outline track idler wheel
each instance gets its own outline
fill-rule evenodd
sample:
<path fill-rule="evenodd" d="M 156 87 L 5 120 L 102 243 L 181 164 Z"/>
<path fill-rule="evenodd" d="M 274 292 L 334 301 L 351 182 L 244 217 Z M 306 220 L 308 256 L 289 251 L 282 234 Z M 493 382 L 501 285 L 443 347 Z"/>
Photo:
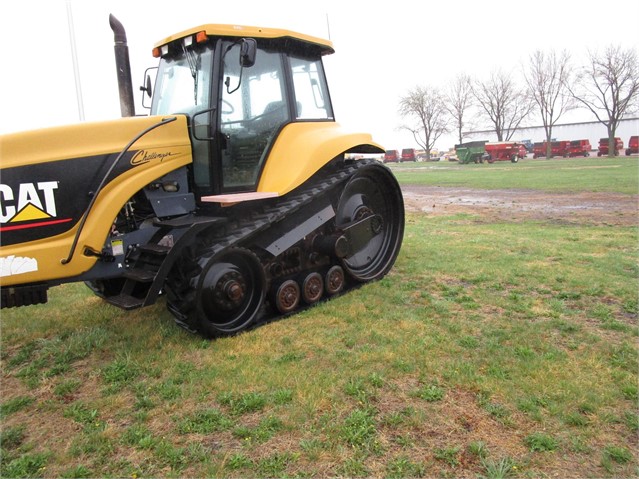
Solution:
<path fill-rule="evenodd" d="M 353 278 L 361 282 L 371 281 L 383 277 L 392 267 L 400 250 L 404 229 L 404 206 L 401 190 L 392 172 L 386 166 L 373 164 L 360 169 L 347 183 L 338 202 L 335 221 L 337 228 L 348 232 L 351 237 L 349 253 L 342 260 L 343 267 Z"/>
<path fill-rule="evenodd" d="M 247 328 L 257 319 L 263 304 L 265 296 L 266 280 L 260 261 L 251 251 L 242 249 L 233 249 L 219 257 L 213 257 L 204 266 L 198 282 L 196 301 L 197 310 L 196 327 L 203 334 L 211 337 L 235 333 Z"/>
<path fill-rule="evenodd" d="M 305 303 L 309 304 L 313 304 L 320 300 L 323 294 L 324 288 L 324 282 L 322 277 L 323 276 L 316 272 L 314 272 L 307 275 L 303 282 L 302 287 L 302 297 Z"/>
<path fill-rule="evenodd" d="M 289 313 L 295 310 L 299 304 L 301 295 L 300 288 L 297 282 L 293 280 L 286 280 L 277 289 L 274 300 L 275 306 L 280 313 L 285 314 Z"/>

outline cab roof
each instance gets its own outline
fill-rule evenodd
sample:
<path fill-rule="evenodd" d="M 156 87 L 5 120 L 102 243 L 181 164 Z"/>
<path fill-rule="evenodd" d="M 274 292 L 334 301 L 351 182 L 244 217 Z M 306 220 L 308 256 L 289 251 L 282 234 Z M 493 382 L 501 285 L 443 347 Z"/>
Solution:
<path fill-rule="evenodd" d="M 325 55 L 334 53 L 333 45 L 331 41 L 288 30 L 282 29 L 247 26 L 224 24 L 206 24 L 200 26 L 191 28 L 176 34 L 170 36 L 156 43 L 153 47 L 159 47 L 190 35 L 194 35 L 203 31 L 209 36 L 244 37 L 273 39 L 282 38 L 290 38 L 305 43 L 311 44 L 319 48 L 322 55 Z"/>

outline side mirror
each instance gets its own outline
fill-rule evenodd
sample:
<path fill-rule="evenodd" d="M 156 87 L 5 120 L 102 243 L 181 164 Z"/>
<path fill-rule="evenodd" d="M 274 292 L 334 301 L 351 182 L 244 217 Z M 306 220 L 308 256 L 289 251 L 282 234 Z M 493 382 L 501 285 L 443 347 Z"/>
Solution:
<path fill-rule="evenodd" d="M 144 90 L 149 98 L 153 97 L 152 96 L 152 87 L 151 82 L 150 75 L 147 75 L 146 78 L 145 86 Z"/>
<path fill-rule="evenodd" d="M 149 97 L 150 99 L 153 95 L 153 89 L 151 86 L 151 75 L 147 75 L 146 78 L 146 94 L 150 96 Z"/>
<path fill-rule="evenodd" d="M 142 93 L 142 104 L 144 108 L 149 109 L 151 106 L 146 104 L 147 97 L 152 99 L 152 87 L 153 81 L 151 78 L 151 74 L 155 78 L 158 68 L 156 67 L 152 67 L 146 69 L 145 76 L 145 80 L 144 85 L 139 88 Z"/>
<path fill-rule="evenodd" d="M 241 67 L 251 67 L 255 64 L 256 52 L 257 47 L 256 44 L 256 40 L 251 38 L 243 38 L 241 42 L 240 49 L 240 63 Z"/>

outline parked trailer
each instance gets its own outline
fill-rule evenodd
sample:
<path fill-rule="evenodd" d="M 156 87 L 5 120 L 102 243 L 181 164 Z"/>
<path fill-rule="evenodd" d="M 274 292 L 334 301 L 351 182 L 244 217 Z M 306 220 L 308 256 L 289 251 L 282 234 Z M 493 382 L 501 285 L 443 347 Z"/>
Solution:
<path fill-rule="evenodd" d="M 485 146 L 488 141 L 472 141 L 455 145 L 456 156 L 459 162 L 463 164 L 474 163 L 483 163 L 483 157 L 486 152 Z"/>
<path fill-rule="evenodd" d="M 626 155 L 628 156 L 632 154 L 638 154 L 639 152 L 639 136 L 631 136 L 628 143 L 628 147 L 626 150 Z"/>
<path fill-rule="evenodd" d="M 404 148 L 401 153 L 400 162 L 409 161 L 413 161 L 413 162 L 417 161 L 416 153 L 414 148 Z"/>
<path fill-rule="evenodd" d="M 535 143 L 533 154 L 533 158 L 544 157 L 552 158 L 558 156 L 565 156 L 568 149 L 569 141 L 554 141 L 554 140 L 550 142 L 550 154 L 551 155 L 547 156 L 548 146 L 548 142 L 546 141 L 538 143 Z"/>
<path fill-rule="evenodd" d="M 386 150 L 385 153 L 383 161 L 384 163 L 399 162 L 400 160 L 400 155 L 398 150 Z"/>
<path fill-rule="evenodd" d="M 525 148 L 522 144 L 515 142 L 497 142 L 493 143 L 486 143 L 485 147 L 486 153 L 483 158 L 490 163 L 497 161 L 510 161 L 514 163 L 518 162 L 519 159 L 524 159 L 527 153 Z"/>
<path fill-rule="evenodd" d="M 568 154 L 570 145 L 570 141 L 564 140 L 560 141 L 555 141 L 551 142 L 551 157 L 568 157 Z"/>
<path fill-rule="evenodd" d="M 590 156 L 591 145 L 588 139 L 584 139 L 580 140 L 571 140 L 568 149 L 568 156 L 571 157 L 581 156 L 586 157 Z"/>
<path fill-rule="evenodd" d="M 533 144 L 533 157 L 534 159 L 542 157 L 546 157 L 546 143 L 544 142 L 537 142 Z"/>
<path fill-rule="evenodd" d="M 597 155 L 598 157 L 605 156 L 609 156 L 609 137 L 599 139 L 598 151 Z M 620 151 L 623 151 L 624 146 L 623 142 L 620 137 L 615 137 L 615 145 L 614 156 L 618 156 Z"/>

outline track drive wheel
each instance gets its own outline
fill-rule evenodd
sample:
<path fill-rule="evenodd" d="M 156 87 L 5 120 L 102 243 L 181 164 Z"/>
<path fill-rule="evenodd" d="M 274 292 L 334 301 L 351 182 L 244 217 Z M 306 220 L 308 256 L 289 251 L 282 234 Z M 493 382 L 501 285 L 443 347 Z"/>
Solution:
<path fill-rule="evenodd" d="M 345 227 L 350 223 L 372 217 L 370 239 L 362 241 L 358 240 L 353 241 L 355 250 L 342 260 L 343 268 L 357 281 L 363 282 L 380 279 L 391 269 L 399 252 L 403 237 L 404 227 L 404 206 L 401 190 L 392 172 L 383 165 L 372 164 L 357 171 L 345 186 L 338 203 L 335 221 L 338 228 Z"/>
<path fill-rule="evenodd" d="M 223 253 L 206 261 L 197 280 L 195 300 L 195 319 L 191 321 L 199 332 L 208 337 L 214 337 L 236 333 L 245 329 L 252 325 L 259 316 L 263 305 L 266 291 L 266 279 L 260 262 L 256 255 L 248 250 L 237 248 Z"/>

